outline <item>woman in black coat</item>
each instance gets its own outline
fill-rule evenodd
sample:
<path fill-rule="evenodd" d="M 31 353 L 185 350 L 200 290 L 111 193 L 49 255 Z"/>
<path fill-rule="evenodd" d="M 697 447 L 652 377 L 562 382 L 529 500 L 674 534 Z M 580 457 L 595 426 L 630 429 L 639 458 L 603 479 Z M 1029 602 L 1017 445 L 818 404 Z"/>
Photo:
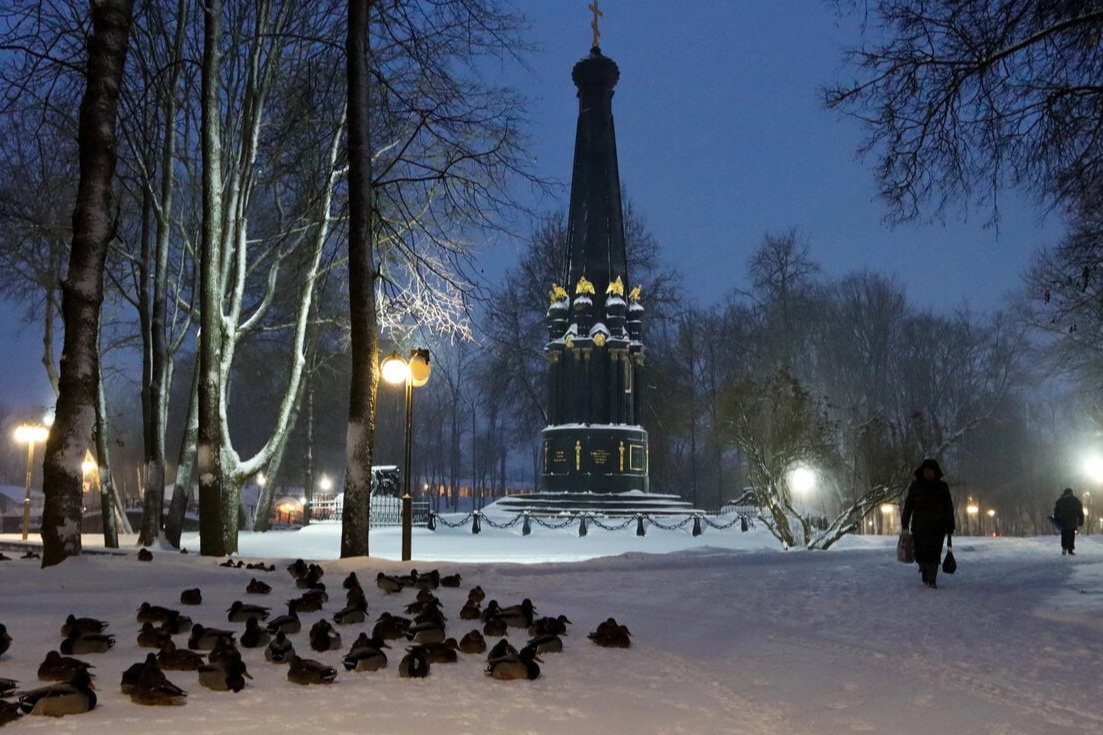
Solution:
<path fill-rule="evenodd" d="M 925 459 L 915 472 L 915 479 L 910 485 L 902 511 L 902 527 L 906 529 L 910 527 L 913 535 L 916 561 L 921 571 L 923 582 L 932 588 L 936 587 L 936 578 L 941 559 L 943 538 L 955 530 L 954 507 L 947 483 L 942 479 L 943 474 L 935 459 Z"/>

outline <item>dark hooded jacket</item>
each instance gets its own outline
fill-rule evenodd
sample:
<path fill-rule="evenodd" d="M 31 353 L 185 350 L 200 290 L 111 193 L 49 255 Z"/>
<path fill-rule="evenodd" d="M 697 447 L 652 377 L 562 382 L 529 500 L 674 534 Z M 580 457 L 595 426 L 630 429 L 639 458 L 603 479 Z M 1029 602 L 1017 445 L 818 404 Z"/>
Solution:
<path fill-rule="evenodd" d="M 942 479 L 943 474 L 935 459 L 926 459 L 915 472 L 915 478 L 909 488 L 902 511 L 902 524 L 904 528 L 909 528 L 917 535 L 937 534 L 940 538 L 942 534 L 954 532 L 955 526 L 953 503 L 947 483 Z M 924 478 L 924 469 L 929 467 L 934 470 L 935 479 L 929 481 Z"/>
<path fill-rule="evenodd" d="M 1083 525 L 1084 521 L 1083 507 L 1081 502 L 1070 490 L 1066 490 L 1056 503 L 1053 515 L 1063 530 L 1074 530 Z"/>

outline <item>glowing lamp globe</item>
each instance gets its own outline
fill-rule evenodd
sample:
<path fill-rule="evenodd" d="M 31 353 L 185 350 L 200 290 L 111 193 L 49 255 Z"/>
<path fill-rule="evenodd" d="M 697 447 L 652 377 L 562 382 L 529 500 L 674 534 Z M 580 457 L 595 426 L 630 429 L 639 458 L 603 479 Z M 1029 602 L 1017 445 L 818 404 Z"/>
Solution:
<path fill-rule="evenodd" d="M 386 382 L 393 385 L 399 385 L 405 383 L 410 372 L 410 368 L 406 359 L 397 353 L 393 353 L 384 358 L 380 366 L 382 379 Z"/>
<path fill-rule="evenodd" d="M 798 467 L 791 472 L 789 478 L 789 482 L 794 491 L 800 494 L 804 494 L 809 492 L 815 487 L 816 481 L 816 475 L 812 470 L 802 467 Z"/>

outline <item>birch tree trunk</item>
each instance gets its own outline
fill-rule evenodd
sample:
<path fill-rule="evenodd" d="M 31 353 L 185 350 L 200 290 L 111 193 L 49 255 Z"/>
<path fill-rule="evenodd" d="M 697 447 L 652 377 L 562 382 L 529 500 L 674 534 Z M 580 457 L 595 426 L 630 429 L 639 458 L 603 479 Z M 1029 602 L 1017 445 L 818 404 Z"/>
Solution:
<path fill-rule="evenodd" d="M 371 0 L 348 0 L 348 30 L 346 42 L 347 66 L 349 231 L 348 252 L 351 346 L 352 361 L 341 545 L 341 557 L 367 556 L 369 552 L 368 540 L 372 458 L 378 372 L 377 366 L 378 330 L 375 296 L 375 272 L 373 250 L 370 126 L 369 118 L 368 31 Z"/>
<path fill-rule="evenodd" d="M 109 422 L 101 368 L 97 370 L 95 443 L 101 501 L 101 518 L 106 548 L 118 548 L 119 544 L 118 540 L 117 505 L 115 501 L 108 440 Z M 129 523 L 125 532 L 130 533 Z"/>
<path fill-rule="evenodd" d="M 95 0 L 91 5 L 92 32 L 88 42 L 86 86 L 80 109 L 78 136 L 80 155 L 80 174 L 73 217 L 73 235 L 68 274 L 63 282 L 62 313 L 65 333 L 54 425 L 47 441 L 44 456 L 43 567 L 52 566 L 81 552 L 82 461 L 95 424 L 99 368 L 98 344 L 100 309 L 103 299 L 103 278 L 108 245 L 114 230 L 111 189 L 116 163 L 116 122 L 132 13 L 132 0 Z"/>
<path fill-rule="evenodd" d="M 199 372 L 197 355 L 196 365 L 193 369 L 185 427 L 178 454 L 176 481 L 169 511 L 166 518 L 165 531 L 166 538 L 174 547 L 179 548 L 182 531 L 191 495 L 196 457 L 196 450 L 198 435 L 198 390 Z"/>

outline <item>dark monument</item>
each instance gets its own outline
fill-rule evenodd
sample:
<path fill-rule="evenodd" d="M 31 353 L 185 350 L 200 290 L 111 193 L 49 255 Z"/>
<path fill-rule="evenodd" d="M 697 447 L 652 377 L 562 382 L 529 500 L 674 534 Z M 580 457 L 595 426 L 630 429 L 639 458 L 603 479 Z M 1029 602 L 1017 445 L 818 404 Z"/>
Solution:
<path fill-rule="evenodd" d="M 618 66 L 595 45 L 588 56 L 575 65 L 571 76 L 578 89 L 579 108 L 568 226 L 566 288 L 553 284 L 547 317 L 548 403 L 549 426 L 542 433 L 542 490 L 549 492 L 621 493 L 634 490 L 648 492 L 648 461 L 647 434 L 639 424 L 641 373 L 644 351 L 641 332 L 643 311 L 639 285 L 631 289 L 627 264 L 612 105 L 613 90 L 619 78 Z"/>
<path fill-rule="evenodd" d="M 670 513 L 697 512 L 677 496 L 649 494 L 647 433 L 640 424 L 643 353 L 641 287 L 629 281 L 612 107 L 613 90 L 619 79 L 619 67 L 599 50 L 597 20 L 601 14 L 596 1 L 589 6 L 594 13 L 594 44 L 588 56 L 575 64 L 572 74 L 579 102 L 567 239 L 567 266 L 563 285 L 552 284 L 547 316 L 548 406 L 549 425 L 542 432 L 541 489 L 535 494 L 505 497 L 497 503 L 503 509 L 542 515 L 595 512 L 603 514 Z"/>

